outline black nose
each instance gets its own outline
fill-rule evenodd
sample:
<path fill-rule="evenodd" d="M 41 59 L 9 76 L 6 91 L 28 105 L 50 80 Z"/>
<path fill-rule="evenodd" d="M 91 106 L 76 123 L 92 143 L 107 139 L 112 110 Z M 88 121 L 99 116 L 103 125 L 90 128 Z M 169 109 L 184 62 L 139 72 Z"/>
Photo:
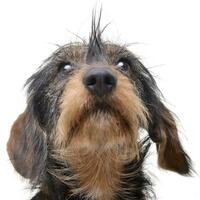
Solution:
<path fill-rule="evenodd" d="M 85 75 L 83 79 L 83 82 L 87 89 L 94 95 L 101 97 L 108 94 L 115 88 L 117 81 L 116 77 L 114 75 L 110 70 L 105 68 L 96 67 L 89 70 L 88 71 Z"/>

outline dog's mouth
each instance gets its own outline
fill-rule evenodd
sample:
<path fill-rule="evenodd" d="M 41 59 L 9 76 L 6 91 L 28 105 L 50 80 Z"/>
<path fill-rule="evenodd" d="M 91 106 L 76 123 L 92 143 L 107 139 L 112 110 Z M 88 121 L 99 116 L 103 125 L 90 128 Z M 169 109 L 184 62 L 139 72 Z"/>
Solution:
<path fill-rule="evenodd" d="M 121 129 L 126 130 L 130 130 L 131 125 L 129 119 L 119 110 L 114 106 L 114 102 L 102 101 L 98 101 L 94 102 L 89 104 L 91 105 L 85 105 L 78 119 L 73 124 L 70 132 L 77 132 L 79 128 L 83 126 L 83 124 L 87 124 L 89 127 L 89 123 L 97 124 L 96 125 L 96 127 L 98 127 L 102 129 L 102 130 L 107 127 L 105 126 L 109 126 L 109 123 Z M 114 128 L 112 127 L 110 126 L 110 128 Z"/>
<path fill-rule="evenodd" d="M 83 110 L 83 116 L 81 118 L 99 115 L 100 116 L 110 115 L 114 117 L 115 116 L 120 116 L 120 115 L 119 111 L 110 104 L 106 102 L 97 102 L 95 103 L 89 107 L 87 107 L 87 108 Z"/>

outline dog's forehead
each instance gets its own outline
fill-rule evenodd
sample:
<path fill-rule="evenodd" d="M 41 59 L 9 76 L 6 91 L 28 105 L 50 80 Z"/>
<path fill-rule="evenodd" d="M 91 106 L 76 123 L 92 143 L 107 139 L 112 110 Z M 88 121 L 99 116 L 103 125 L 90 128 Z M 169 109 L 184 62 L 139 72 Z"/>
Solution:
<path fill-rule="evenodd" d="M 64 60 L 76 62 L 81 63 L 85 63 L 86 61 L 86 57 L 88 50 L 88 44 L 86 43 L 69 43 L 71 44 L 67 44 L 59 48 L 54 54 L 57 57 L 61 58 Z M 105 53 L 106 58 L 105 59 L 110 63 L 116 62 L 120 57 L 134 57 L 134 55 L 127 49 L 125 45 L 124 46 L 109 42 L 104 42 L 103 45 Z"/>

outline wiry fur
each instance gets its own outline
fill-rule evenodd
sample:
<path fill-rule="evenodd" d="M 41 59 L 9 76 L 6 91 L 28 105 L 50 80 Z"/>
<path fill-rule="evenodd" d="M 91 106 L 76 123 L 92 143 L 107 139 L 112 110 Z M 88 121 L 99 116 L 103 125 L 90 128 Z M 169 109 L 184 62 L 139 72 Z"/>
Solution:
<path fill-rule="evenodd" d="M 96 62 L 103 61 L 106 59 L 106 56 L 103 41 L 102 43 L 101 35 L 104 29 L 101 31 L 100 27 L 101 13 L 100 11 L 100 15 L 96 25 L 96 15 L 97 14 L 93 13 L 92 21 L 92 25 L 91 32 L 89 40 L 88 49 L 86 57 L 86 63 L 89 64 Z"/>
<path fill-rule="evenodd" d="M 134 55 L 123 46 L 103 41 L 101 36 L 103 32 L 100 28 L 100 18 L 96 22 L 94 14 L 89 43 L 71 43 L 59 48 L 41 67 L 27 82 L 28 92 L 27 108 L 18 118 L 13 125 L 8 143 L 8 151 L 11 161 L 18 173 L 29 180 L 33 187 L 39 187 L 39 192 L 31 199 L 36 200 L 122 200 L 136 199 L 143 200 L 151 198 L 151 183 L 144 173 L 143 168 L 143 163 L 151 143 L 150 139 L 156 143 L 158 151 L 158 163 L 160 167 L 185 175 L 190 174 L 191 168 L 190 159 L 183 149 L 180 143 L 174 118 L 171 113 L 162 102 L 160 92 L 152 75 Z M 84 85 L 83 79 L 88 69 L 102 67 L 110 70 L 117 79 L 117 86 L 108 96 L 96 97 L 89 92 Z M 139 141 L 139 127 L 145 128 L 149 134 L 149 138 L 143 141 Z M 119 61 L 125 63 L 130 67 L 125 71 L 118 66 Z M 66 70 L 65 65 L 71 65 L 70 69 Z"/>
<path fill-rule="evenodd" d="M 58 120 L 56 134 L 54 140 L 54 146 L 58 154 L 59 160 L 67 160 L 74 170 L 77 178 L 80 182 L 80 187 L 72 192 L 76 193 L 86 193 L 91 199 L 113 199 L 113 196 L 119 187 L 120 176 L 123 164 L 139 157 L 137 142 L 138 134 L 138 130 L 141 125 L 147 126 L 146 111 L 138 97 L 131 91 L 135 90 L 127 78 L 116 72 L 118 75 L 118 87 L 114 92 L 111 98 L 106 101 L 106 104 L 102 102 L 94 101 L 92 97 L 83 86 L 81 73 L 71 77 L 65 89 L 61 105 L 61 109 L 62 111 Z M 126 99 L 126 103 L 123 102 L 124 98 Z M 83 98 L 79 99 L 79 94 Z M 116 107 L 112 105 L 119 105 Z"/>

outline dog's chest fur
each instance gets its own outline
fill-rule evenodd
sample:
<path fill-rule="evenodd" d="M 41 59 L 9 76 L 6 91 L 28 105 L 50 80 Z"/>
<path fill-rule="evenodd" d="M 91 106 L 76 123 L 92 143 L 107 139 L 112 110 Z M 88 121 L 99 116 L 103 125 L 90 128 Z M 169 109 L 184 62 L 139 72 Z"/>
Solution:
<path fill-rule="evenodd" d="M 80 151 L 78 152 L 74 152 L 74 156 L 77 159 L 71 159 L 69 163 L 74 172 L 75 179 L 79 182 L 80 187 L 72 189 L 73 194 L 85 194 L 85 196 L 92 200 L 101 200 L 103 199 L 110 200 L 114 199 L 114 195 L 119 187 L 119 182 L 122 165 L 115 157 L 117 156 L 109 152 L 102 152 L 100 153 L 96 152 L 85 154 Z M 72 154 L 71 156 L 73 156 L 73 152 Z"/>
<path fill-rule="evenodd" d="M 73 137 L 71 142 L 69 146 L 67 147 L 65 155 L 66 155 L 66 159 L 74 174 L 73 178 L 78 182 L 79 187 L 71 189 L 73 194 L 85 194 L 86 197 L 92 200 L 111 200 L 115 199 L 115 196 L 120 189 L 122 172 L 124 164 L 125 164 L 137 156 L 136 155 L 132 146 L 131 139 L 132 138 L 128 138 L 129 142 L 127 142 L 127 137 L 116 132 L 116 129 L 111 129 L 110 124 L 107 127 L 105 121 L 103 121 L 104 126 L 100 126 L 96 127 L 95 123 L 85 123 L 88 127 L 84 127 L 81 132 L 82 133 L 77 133 L 77 137 Z M 85 132 L 86 128 L 88 130 Z M 109 131 L 107 129 L 108 127 Z"/>

